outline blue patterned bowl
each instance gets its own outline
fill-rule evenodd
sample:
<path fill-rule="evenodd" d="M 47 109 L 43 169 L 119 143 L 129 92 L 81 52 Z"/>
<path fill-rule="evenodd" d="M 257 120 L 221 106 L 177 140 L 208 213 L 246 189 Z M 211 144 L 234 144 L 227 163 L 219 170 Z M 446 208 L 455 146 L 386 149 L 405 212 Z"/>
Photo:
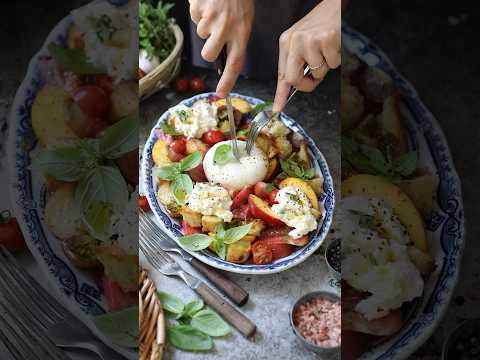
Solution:
<path fill-rule="evenodd" d="M 323 189 L 324 193 L 319 200 L 323 203 L 325 210 L 325 215 L 315 232 L 311 236 L 310 242 L 287 257 L 278 260 L 269 265 L 239 264 L 232 263 L 221 259 L 206 251 L 200 252 L 190 252 L 194 257 L 207 264 L 216 268 L 232 272 L 246 274 L 268 274 L 283 271 L 297 265 L 307 259 L 323 242 L 331 224 L 334 207 L 334 193 L 333 182 L 326 161 L 314 142 L 296 122 L 285 114 L 281 114 L 281 120 L 292 130 L 303 135 L 307 140 L 311 157 L 314 161 L 317 173 L 322 175 L 324 179 Z M 159 123 L 166 122 L 170 112 L 166 111 L 160 118 L 157 124 L 152 130 L 144 148 L 142 162 L 142 175 L 143 189 L 146 193 L 151 208 L 162 226 L 169 234 L 175 238 L 182 236 L 180 224 L 168 215 L 165 209 L 158 201 L 156 197 L 158 186 L 152 176 L 152 149 L 157 137 L 155 129 L 159 127 Z M 182 105 L 191 106 L 195 101 L 208 98 L 214 93 L 204 93 L 182 101 Z M 236 94 L 231 94 L 246 100 L 253 106 L 264 101 L 255 98 Z"/>
<path fill-rule="evenodd" d="M 436 175 L 438 179 L 437 197 L 432 215 L 427 224 L 427 235 L 430 255 L 434 258 L 437 268 L 426 281 L 423 297 L 415 303 L 413 313 L 409 316 L 401 330 L 394 336 L 377 344 L 361 357 L 361 360 L 372 359 L 378 360 L 397 359 L 406 359 L 427 340 L 441 320 L 446 310 L 458 279 L 465 238 L 465 228 L 464 211 L 461 190 L 461 184 L 452 159 L 447 142 L 439 125 L 432 114 L 421 101 L 412 85 L 400 75 L 386 55 L 368 39 L 344 23 L 342 29 L 342 46 L 369 65 L 381 69 L 391 77 L 402 94 L 403 103 L 400 110 L 407 121 L 407 126 L 413 143 L 419 151 L 419 160 L 421 168 L 428 168 L 430 174 Z"/>

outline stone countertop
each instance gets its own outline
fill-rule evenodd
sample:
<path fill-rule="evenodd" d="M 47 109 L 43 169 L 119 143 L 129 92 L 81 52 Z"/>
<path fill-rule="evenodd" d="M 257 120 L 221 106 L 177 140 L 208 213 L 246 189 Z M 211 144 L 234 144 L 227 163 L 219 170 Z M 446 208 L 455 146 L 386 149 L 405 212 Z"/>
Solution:
<path fill-rule="evenodd" d="M 478 12 L 468 8 L 468 2 L 455 2 L 447 4 L 432 0 L 419 2 L 396 0 L 385 2 L 370 0 L 351 1 L 348 9 L 341 15 L 349 24 L 379 45 L 390 58 L 400 72 L 413 84 L 422 100 L 435 116 L 442 127 L 450 147 L 457 170 L 461 179 L 467 227 L 466 236 L 466 245 L 458 284 L 449 308 L 442 322 L 432 337 L 411 359 L 439 359 L 441 352 L 441 346 L 447 335 L 457 323 L 464 319 L 480 317 L 480 241 L 480 222 L 476 220 L 480 215 L 480 169 L 478 160 L 480 153 L 480 128 L 478 124 L 480 109 L 478 100 L 480 93 L 480 82 L 471 80 L 479 78 L 480 49 L 477 45 L 477 36 Z"/>
<path fill-rule="evenodd" d="M 228 274 L 250 293 L 250 300 L 241 310 L 257 324 L 257 335 L 251 340 L 247 340 L 235 331 L 224 339 L 215 339 L 213 352 L 200 353 L 180 351 L 167 345 L 166 359 L 177 359 L 186 360 L 191 359 L 268 360 L 315 359 L 322 358 L 307 350 L 297 342 L 289 324 L 289 311 L 294 302 L 305 293 L 315 290 L 339 291 L 329 276 L 323 257 L 323 248 L 300 265 L 278 274 L 257 276 Z M 339 73 L 333 73 L 311 94 L 298 93 L 286 109 L 286 113 L 298 121 L 315 141 L 327 160 L 337 186 L 340 176 Z M 150 130 L 164 111 L 180 101 L 193 95 L 189 93 L 179 95 L 171 88 L 166 88 L 141 103 L 140 111 L 141 119 L 141 144 L 143 144 Z M 256 97 L 264 100 L 273 99 L 275 88 L 275 82 L 257 82 L 252 80 L 240 78 L 235 88 L 235 92 Z M 178 280 L 158 275 L 154 279 L 160 290 L 173 293 L 187 301 L 194 299 L 198 296 Z M 208 90 L 214 90 L 218 78 L 214 71 L 195 69 L 186 71 L 185 74 L 193 74 L 205 78 Z"/>

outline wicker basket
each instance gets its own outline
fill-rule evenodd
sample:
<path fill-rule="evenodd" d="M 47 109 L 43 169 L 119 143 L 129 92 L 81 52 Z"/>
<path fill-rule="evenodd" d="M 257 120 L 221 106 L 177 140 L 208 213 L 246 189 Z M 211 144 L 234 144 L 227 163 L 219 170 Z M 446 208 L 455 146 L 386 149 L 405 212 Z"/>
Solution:
<path fill-rule="evenodd" d="M 140 310 L 139 319 L 140 335 L 139 356 L 139 360 L 161 360 L 165 343 L 165 319 L 161 304 L 157 296 L 155 287 L 145 271 L 141 271 L 140 280 L 139 302 Z"/>
<path fill-rule="evenodd" d="M 171 27 L 176 39 L 175 47 L 168 57 L 158 66 L 142 78 L 140 80 L 139 85 L 140 101 L 150 96 L 167 85 L 178 73 L 180 69 L 181 59 L 181 54 L 183 46 L 183 34 L 179 26 L 174 24 Z"/>

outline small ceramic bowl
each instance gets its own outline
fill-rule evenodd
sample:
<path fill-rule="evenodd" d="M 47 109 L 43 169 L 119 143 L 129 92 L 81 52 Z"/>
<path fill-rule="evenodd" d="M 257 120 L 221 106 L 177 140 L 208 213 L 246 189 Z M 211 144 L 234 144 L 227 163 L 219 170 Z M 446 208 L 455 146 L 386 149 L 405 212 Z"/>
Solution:
<path fill-rule="evenodd" d="M 297 329 L 294 323 L 294 314 L 297 308 L 302 304 L 312 299 L 320 298 L 324 298 L 333 302 L 340 302 L 341 300 L 340 296 L 332 292 L 322 291 L 314 291 L 304 295 L 295 302 L 290 311 L 289 318 L 290 316 L 290 324 L 295 335 L 298 340 L 303 346 L 312 351 L 319 354 L 331 354 L 336 353 L 340 350 L 340 345 L 335 347 L 323 347 L 310 342 L 305 339 L 300 333 Z"/>
<path fill-rule="evenodd" d="M 448 336 L 444 344 L 442 352 L 442 360 L 451 360 L 476 359 L 480 359 L 480 318 L 464 321 L 455 328 Z"/>
<path fill-rule="evenodd" d="M 341 270 L 340 266 L 341 258 L 340 260 L 341 252 L 341 239 L 337 238 L 330 242 L 326 248 L 325 253 L 325 258 L 330 274 L 337 280 L 341 280 Z M 338 266 L 335 266 L 333 262 L 338 261 Z M 337 256 L 336 260 L 333 258 Z"/>

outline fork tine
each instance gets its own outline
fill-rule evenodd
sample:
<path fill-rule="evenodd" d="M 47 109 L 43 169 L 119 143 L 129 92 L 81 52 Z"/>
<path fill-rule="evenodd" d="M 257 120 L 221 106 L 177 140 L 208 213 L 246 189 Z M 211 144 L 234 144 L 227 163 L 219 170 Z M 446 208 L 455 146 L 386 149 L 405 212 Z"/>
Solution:
<path fill-rule="evenodd" d="M 150 243 L 148 243 L 146 234 L 143 232 L 141 232 L 140 241 L 140 246 L 142 251 L 147 258 L 151 263 L 157 267 L 161 267 L 163 265 L 167 262 L 157 256 L 156 257 L 155 250 Z"/>

